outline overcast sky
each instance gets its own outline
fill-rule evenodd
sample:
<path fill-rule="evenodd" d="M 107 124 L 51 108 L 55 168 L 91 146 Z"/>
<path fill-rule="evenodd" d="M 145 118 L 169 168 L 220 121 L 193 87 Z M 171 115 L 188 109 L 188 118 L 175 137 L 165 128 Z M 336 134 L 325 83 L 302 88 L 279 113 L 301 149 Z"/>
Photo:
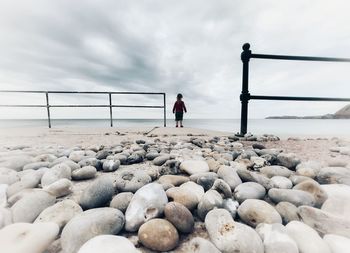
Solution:
<path fill-rule="evenodd" d="M 346 0 L 311 1 L 301 0 L 248 0 L 244 1 L 226 0 L 161 0 L 155 1 L 83 0 L 0 0 L 0 89 L 40 90 L 115 91 L 140 91 L 167 92 L 169 115 L 177 92 L 182 92 L 189 111 L 188 118 L 240 118 L 241 64 L 240 58 L 241 47 L 244 42 L 249 42 L 253 52 L 259 53 L 350 57 L 350 2 Z M 272 61 L 251 59 L 250 84 L 250 94 L 350 97 L 350 64 L 340 63 L 315 63 Z M 271 102 L 250 101 L 250 118 L 262 118 L 269 115 L 316 115 L 334 112 L 347 103 Z M 60 109 L 52 108 L 53 117 L 108 117 L 108 109 Z M 52 96 L 51 103 L 108 103 L 106 96 Z M 0 117 L 46 117 L 44 109 L 16 109 L 0 108 Z M 115 103 L 134 104 L 162 104 L 162 98 L 132 96 L 126 97 L 113 96 Z M 116 109 L 118 117 L 162 117 L 160 109 L 151 110 Z M 43 95 L 14 97 L 7 94 L 0 96 L 0 103 L 45 103 Z"/>

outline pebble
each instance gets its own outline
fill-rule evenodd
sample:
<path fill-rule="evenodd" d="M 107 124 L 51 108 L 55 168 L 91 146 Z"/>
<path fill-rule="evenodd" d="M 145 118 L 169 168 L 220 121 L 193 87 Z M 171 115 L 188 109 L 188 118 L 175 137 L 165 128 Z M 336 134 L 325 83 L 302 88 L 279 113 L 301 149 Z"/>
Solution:
<path fill-rule="evenodd" d="M 156 158 L 153 159 L 153 164 L 157 166 L 162 166 L 165 162 L 171 158 L 171 156 L 167 154 L 163 155 L 161 155 L 156 157 Z"/>
<path fill-rule="evenodd" d="M 69 159 L 77 163 L 81 161 L 81 160 L 85 158 L 85 151 L 81 150 L 75 150 L 77 151 L 72 151 L 69 155 Z"/>
<path fill-rule="evenodd" d="M 326 167 L 321 169 L 317 175 L 316 180 L 321 184 L 345 184 L 350 185 L 350 171 L 348 168 L 342 167 Z"/>
<path fill-rule="evenodd" d="M 323 204 L 321 208 L 321 210 L 332 214 L 341 217 L 348 218 L 350 211 L 350 196 L 346 196 L 348 197 L 332 197 L 327 199 Z"/>
<path fill-rule="evenodd" d="M 168 199 L 179 203 L 183 205 L 187 208 L 191 210 L 192 210 L 197 207 L 197 206 L 199 202 L 197 196 L 194 192 L 188 191 L 187 189 L 179 187 L 172 187 L 166 191 L 166 196 L 167 194 Z"/>
<path fill-rule="evenodd" d="M 235 169 L 232 167 L 226 166 L 224 165 L 220 167 L 217 173 L 219 177 L 220 178 L 224 180 L 231 188 L 232 192 L 240 183 L 241 185 L 242 181 L 240 177 L 238 175 Z"/>
<path fill-rule="evenodd" d="M 220 179 L 216 179 L 211 189 L 215 190 L 220 193 L 223 197 L 224 198 L 231 198 L 232 196 L 231 188 L 230 187 L 224 180 Z"/>
<path fill-rule="evenodd" d="M 216 173 L 221 165 L 220 163 L 213 159 L 207 159 L 206 161 L 209 167 L 209 169 L 211 172 L 215 172 Z"/>
<path fill-rule="evenodd" d="M 83 180 L 90 179 L 95 177 L 97 172 L 96 168 L 90 165 L 80 168 L 73 171 L 72 172 L 72 179 L 75 180 Z"/>
<path fill-rule="evenodd" d="M 115 192 L 112 179 L 110 177 L 106 176 L 101 176 L 88 185 L 82 193 L 80 197 L 79 203 L 80 205 L 84 210 L 99 207 L 103 207 L 106 203 L 110 201 Z"/>
<path fill-rule="evenodd" d="M 300 219 L 299 215 L 298 214 L 298 208 L 294 205 L 292 203 L 286 202 L 279 202 L 275 207 L 275 208 L 280 215 L 281 215 L 283 223 L 286 224 L 294 220 L 299 221 Z"/>
<path fill-rule="evenodd" d="M 189 181 L 189 178 L 185 176 L 175 175 L 164 175 L 160 177 L 159 176 L 158 182 L 162 184 L 170 184 L 176 186 L 178 186 Z"/>
<path fill-rule="evenodd" d="M 266 191 L 264 187 L 257 183 L 253 182 L 246 182 L 237 186 L 234 191 L 234 196 L 236 200 L 240 203 L 241 203 L 247 199 L 263 199 L 266 193 Z"/>
<path fill-rule="evenodd" d="M 293 184 L 291 180 L 285 177 L 281 176 L 273 176 L 271 179 L 271 181 L 275 188 L 284 189 L 291 189 L 293 186 Z"/>
<path fill-rule="evenodd" d="M 262 200 L 252 199 L 246 199 L 238 208 L 238 214 L 241 219 L 242 220 L 247 224 L 255 228 L 258 224 L 263 223 L 271 224 L 276 223 L 282 223 L 282 219 L 278 212 L 275 209 L 275 208 L 266 202 Z"/>
<path fill-rule="evenodd" d="M 228 253 L 239 252 L 246 253 L 250 252 L 259 253 L 264 253 L 264 248 L 261 240 L 259 236 L 253 229 L 248 226 L 234 221 L 232 217 L 228 211 L 224 209 L 215 209 L 210 211 L 207 215 L 205 219 L 205 226 L 208 233 L 210 239 L 219 250 L 223 253 Z"/>
<path fill-rule="evenodd" d="M 321 207 L 322 205 L 328 197 L 326 192 L 321 188 L 320 184 L 313 180 L 308 180 L 300 183 L 295 186 L 294 187 L 293 189 L 297 190 L 301 190 L 309 193 L 312 194 L 315 200 L 315 206 L 317 207 Z"/>
<path fill-rule="evenodd" d="M 285 167 L 276 165 L 272 165 L 274 166 L 266 166 L 260 169 L 260 172 L 265 175 L 269 178 L 271 178 L 275 176 L 289 177 L 292 173 L 292 171 Z"/>
<path fill-rule="evenodd" d="M 195 237 L 190 240 L 190 241 L 183 243 L 181 249 L 179 249 L 180 252 L 199 253 L 221 253 L 215 246 L 215 245 L 208 240 L 205 239 L 200 237 Z"/>
<path fill-rule="evenodd" d="M 304 181 L 312 179 L 310 178 L 305 176 L 293 175 L 288 178 L 292 181 L 293 185 L 296 185 Z"/>
<path fill-rule="evenodd" d="M 32 170 L 36 170 L 41 168 L 44 167 L 48 167 L 50 164 L 50 162 L 33 162 L 35 163 L 30 163 L 23 166 L 23 170 L 28 170 L 28 169 Z"/>
<path fill-rule="evenodd" d="M 284 201 L 289 202 L 295 205 L 296 206 L 306 205 L 313 206 L 315 205 L 315 199 L 312 194 L 309 193 L 304 191 L 292 189 L 280 189 L 274 188 L 276 189 L 270 189 L 268 193 L 269 198 L 274 202 L 277 203 Z"/>
<path fill-rule="evenodd" d="M 6 194 L 8 186 L 7 184 L 0 184 L 0 207 L 6 207 L 7 205 L 7 192 Z"/>
<path fill-rule="evenodd" d="M 330 249 L 326 243 L 321 238 L 316 231 L 307 225 L 299 221 L 292 221 L 286 225 L 286 229 L 288 234 L 296 243 L 300 252 L 311 253 L 332 253 Z"/>
<path fill-rule="evenodd" d="M 201 220 L 204 220 L 208 212 L 214 209 L 215 208 L 221 208 L 223 205 L 223 199 L 222 197 L 217 191 L 213 190 L 208 190 L 203 196 L 200 201 L 197 208 L 197 213 Z"/>
<path fill-rule="evenodd" d="M 196 174 L 198 173 L 209 172 L 209 167 L 206 161 L 200 160 L 186 160 L 180 163 L 180 169 L 190 175 Z"/>
<path fill-rule="evenodd" d="M 128 207 L 125 213 L 126 224 L 125 225 L 125 230 L 132 232 L 137 231 L 142 224 L 151 219 L 158 217 L 163 214 L 164 208 L 168 201 L 166 194 L 161 185 L 157 183 L 150 183 L 138 189 L 132 198 Z"/>
<path fill-rule="evenodd" d="M 6 168 L 1 168 L 0 166 L 0 184 L 6 184 L 10 185 L 20 180 L 20 178 L 15 170 Z"/>
<path fill-rule="evenodd" d="M 110 235 L 101 235 L 94 237 L 86 242 L 82 246 L 79 250 L 78 253 L 95 253 L 99 252 L 108 253 L 140 253 L 130 241 L 126 238 L 122 236 Z"/>
<path fill-rule="evenodd" d="M 324 184 L 322 185 L 321 186 L 322 190 L 324 190 L 329 198 L 346 198 L 350 196 L 350 186 L 341 184 Z"/>
<path fill-rule="evenodd" d="M 25 165 L 30 163 L 33 162 L 33 158 L 29 156 L 24 154 L 19 154 L 21 155 L 17 155 L 9 157 L 8 159 L 2 162 L 0 162 L 0 167 L 2 167 L 14 170 L 15 171 L 21 171 Z"/>
<path fill-rule="evenodd" d="M 43 190 L 44 190 L 55 196 L 56 198 L 65 196 L 70 194 L 71 192 L 72 194 L 72 188 L 73 186 L 71 181 L 65 178 L 63 178 L 49 185 L 44 187 Z"/>
<path fill-rule="evenodd" d="M 44 252 L 47 248 L 55 239 L 59 232 L 57 224 L 51 222 L 49 223 L 40 223 L 36 224 L 22 223 L 17 223 L 9 225 L 0 230 L 0 238 L 1 252 L 6 253 L 40 253 Z"/>
<path fill-rule="evenodd" d="M 194 219 L 190 211 L 183 205 L 179 203 L 175 202 L 170 202 L 165 206 L 164 210 L 165 218 L 169 221 L 177 228 L 179 232 L 184 233 L 189 233 L 193 230 L 194 224 Z"/>
<path fill-rule="evenodd" d="M 179 235 L 176 229 L 169 221 L 162 219 L 153 219 L 148 221 L 141 226 L 138 232 L 139 239 L 143 245 L 152 250 L 164 252 L 174 249 L 178 245 L 179 239 Z"/>
<path fill-rule="evenodd" d="M 227 198 L 229 199 L 224 199 L 223 202 L 222 208 L 228 210 L 231 215 L 234 219 L 236 216 L 238 206 L 239 208 L 239 204 L 238 202 L 233 200 L 232 198 Z"/>
<path fill-rule="evenodd" d="M 94 167 L 98 170 L 101 170 L 102 168 L 102 162 L 99 160 L 93 157 L 88 157 L 90 158 L 85 158 L 78 163 L 79 166 L 82 167 L 90 166 Z"/>
<path fill-rule="evenodd" d="M 268 190 L 274 187 L 273 184 L 270 179 L 263 175 L 256 172 L 253 172 L 246 169 L 239 169 L 238 168 L 237 173 L 241 179 L 245 182 L 255 182 L 261 185 L 266 189 Z"/>
<path fill-rule="evenodd" d="M 190 181 L 191 182 L 187 182 L 180 185 L 180 188 L 183 189 L 187 190 L 187 192 L 190 192 L 197 197 L 197 201 L 199 202 L 204 194 L 204 192 L 205 192 L 203 187 L 195 183 Z"/>
<path fill-rule="evenodd" d="M 41 185 L 44 187 L 53 183 L 57 181 L 62 178 L 66 178 L 70 180 L 71 178 L 71 169 L 68 165 L 64 163 L 60 163 L 51 168 L 46 172 L 44 174 L 41 179 Z"/>
<path fill-rule="evenodd" d="M 332 234 L 328 234 L 324 236 L 323 239 L 327 244 L 331 250 L 332 253 L 347 253 L 349 252 L 350 244 L 350 239 L 342 236 Z"/>
<path fill-rule="evenodd" d="M 126 164 L 134 164 L 143 162 L 144 157 L 140 154 L 136 153 L 134 153 L 132 154 L 127 157 Z"/>
<path fill-rule="evenodd" d="M 142 187 L 147 184 L 151 182 L 152 180 L 151 178 L 145 171 L 136 169 L 137 170 L 125 170 L 119 173 L 115 179 L 114 184 L 117 190 L 121 191 L 130 192 L 135 192 Z"/>
<path fill-rule="evenodd" d="M 96 236 L 104 234 L 118 234 L 124 226 L 125 220 L 123 213 L 117 209 L 111 208 L 97 208 L 95 209 L 87 210 L 73 217 L 66 225 L 63 229 L 61 236 L 61 245 L 64 253 L 73 253 L 77 252 L 82 245 L 90 239 Z"/>
<path fill-rule="evenodd" d="M 40 214 L 36 219 L 34 223 L 41 222 L 53 222 L 57 224 L 59 227 L 61 231 L 65 225 L 75 216 L 80 213 L 83 212 L 82 208 L 76 203 L 72 200 L 66 199 L 51 206 L 43 210 Z"/>
<path fill-rule="evenodd" d="M 301 162 L 299 158 L 293 153 L 281 153 L 277 155 L 277 162 L 278 164 L 288 168 L 288 169 L 295 170 L 296 166 Z"/>
<path fill-rule="evenodd" d="M 106 160 L 103 164 L 103 166 L 102 167 L 104 172 L 111 172 L 115 171 L 119 168 L 121 163 L 120 162 L 119 160 Z"/>
<path fill-rule="evenodd" d="M 11 224 L 12 222 L 12 214 L 10 209 L 8 208 L 0 207 L 0 229 L 6 226 Z"/>
<path fill-rule="evenodd" d="M 125 213 L 126 210 L 134 194 L 131 192 L 121 192 L 114 196 L 110 203 L 110 207 L 118 209 L 124 213 Z"/>
<path fill-rule="evenodd" d="M 21 191 L 25 189 L 29 189 L 33 188 L 38 187 L 38 186 L 40 182 L 40 175 L 33 171 L 34 172 L 32 173 L 30 173 L 24 176 L 18 181 L 10 185 L 7 190 L 7 196 L 10 197 Z M 32 172 L 32 171 L 28 171 L 28 172 Z"/>

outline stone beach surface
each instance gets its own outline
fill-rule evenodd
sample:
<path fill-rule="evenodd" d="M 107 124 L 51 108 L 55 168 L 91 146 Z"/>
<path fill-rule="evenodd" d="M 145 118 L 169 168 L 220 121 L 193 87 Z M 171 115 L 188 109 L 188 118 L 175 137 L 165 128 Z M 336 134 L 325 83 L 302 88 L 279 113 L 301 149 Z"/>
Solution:
<path fill-rule="evenodd" d="M 238 137 L 230 133 L 185 128 L 179 129 L 169 128 L 119 128 L 93 129 L 89 128 L 19 129 L 0 129 L 0 253 L 87 253 L 94 252 L 117 253 L 183 252 L 204 253 L 343 253 L 350 251 L 350 139 L 328 138 L 293 138 L 281 139 L 272 135 Z"/>

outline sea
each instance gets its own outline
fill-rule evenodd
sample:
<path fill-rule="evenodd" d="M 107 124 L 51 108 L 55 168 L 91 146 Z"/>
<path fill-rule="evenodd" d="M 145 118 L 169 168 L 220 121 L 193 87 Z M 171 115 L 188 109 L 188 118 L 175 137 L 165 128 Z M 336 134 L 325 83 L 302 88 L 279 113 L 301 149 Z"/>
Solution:
<path fill-rule="evenodd" d="M 249 119 L 248 124 L 248 132 L 259 135 L 264 134 L 273 134 L 282 137 L 345 137 L 350 138 L 350 119 Z M 220 131 L 235 133 L 239 132 L 240 128 L 240 119 L 184 119 L 184 126 L 187 127 Z M 109 127 L 110 123 L 109 119 L 51 119 L 52 128 L 67 127 Z M 8 120 L 0 119 L 0 132 L 2 127 L 9 128 L 47 127 L 47 119 L 24 119 Z M 114 119 L 113 122 L 114 127 L 150 127 L 163 126 L 163 119 Z M 175 123 L 173 119 L 167 121 L 167 127 L 174 127 Z"/>

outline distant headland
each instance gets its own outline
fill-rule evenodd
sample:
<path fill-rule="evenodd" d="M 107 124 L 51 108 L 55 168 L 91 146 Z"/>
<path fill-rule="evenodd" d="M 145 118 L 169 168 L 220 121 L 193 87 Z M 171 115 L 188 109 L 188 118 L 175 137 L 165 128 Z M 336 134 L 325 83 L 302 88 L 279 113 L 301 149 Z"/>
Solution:
<path fill-rule="evenodd" d="M 265 118 L 267 119 L 350 119 L 350 103 L 333 114 L 328 114 L 317 116 L 271 116 Z"/>

